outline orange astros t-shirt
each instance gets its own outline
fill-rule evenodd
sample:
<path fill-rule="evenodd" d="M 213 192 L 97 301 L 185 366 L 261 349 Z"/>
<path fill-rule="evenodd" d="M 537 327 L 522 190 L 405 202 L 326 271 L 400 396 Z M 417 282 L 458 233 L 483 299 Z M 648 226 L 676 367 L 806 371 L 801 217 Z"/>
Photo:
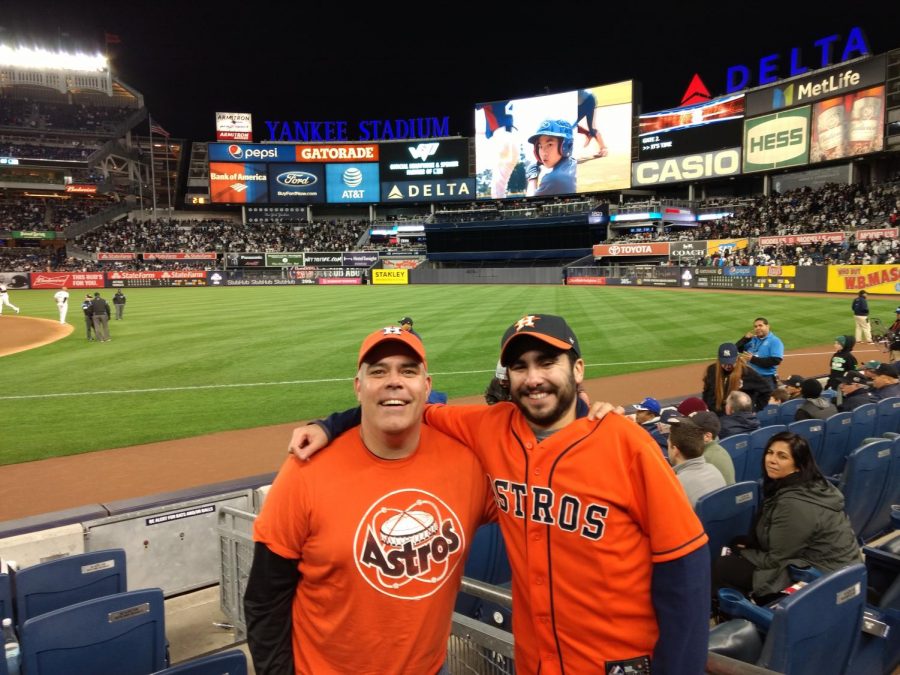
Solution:
<path fill-rule="evenodd" d="M 281 557 L 300 560 L 298 568 L 302 576 L 294 598 L 292 611 L 294 660 L 296 673 L 436 673 L 445 660 L 451 616 L 470 543 L 478 526 L 495 516 L 483 468 L 473 454 L 466 448 L 436 430 L 423 426 L 419 446 L 411 456 L 396 461 L 377 458 L 362 445 L 359 426 L 338 437 L 326 452 L 317 454 L 307 463 L 287 459 L 272 486 L 254 528 L 254 539 Z"/>

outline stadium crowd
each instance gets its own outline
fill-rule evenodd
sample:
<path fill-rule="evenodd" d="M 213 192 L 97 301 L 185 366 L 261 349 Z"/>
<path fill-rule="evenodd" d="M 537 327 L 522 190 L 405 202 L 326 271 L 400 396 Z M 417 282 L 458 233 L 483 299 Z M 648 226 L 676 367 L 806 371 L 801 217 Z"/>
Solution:
<path fill-rule="evenodd" d="M 59 129 L 101 132 L 115 132 L 135 110 L 124 107 L 76 103 L 70 104 L 32 101 L 27 99 L 16 99 L 0 97 L 0 126 L 8 126 L 32 129 Z"/>

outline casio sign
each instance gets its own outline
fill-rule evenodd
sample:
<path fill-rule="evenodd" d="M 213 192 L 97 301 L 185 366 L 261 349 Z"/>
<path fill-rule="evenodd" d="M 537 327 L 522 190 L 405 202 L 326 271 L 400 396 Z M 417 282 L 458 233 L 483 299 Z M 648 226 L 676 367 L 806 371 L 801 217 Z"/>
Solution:
<path fill-rule="evenodd" d="M 289 171 L 280 174 L 275 178 L 278 183 L 287 187 L 304 187 L 314 185 L 318 179 L 316 175 L 301 171 Z"/>

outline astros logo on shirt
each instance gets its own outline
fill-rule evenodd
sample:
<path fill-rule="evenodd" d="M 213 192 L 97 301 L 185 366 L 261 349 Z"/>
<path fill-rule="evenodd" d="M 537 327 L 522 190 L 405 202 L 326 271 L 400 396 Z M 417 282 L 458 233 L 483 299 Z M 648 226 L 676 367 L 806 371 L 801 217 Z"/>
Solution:
<path fill-rule="evenodd" d="M 432 595 L 443 585 L 460 562 L 465 548 L 465 540 L 459 517 L 436 495 L 417 489 L 404 489 L 387 494 L 374 503 L 359 522 L 354 541 L 354 550 L 357 569 L 370 585 L 380 592 L 395 598 L 414 600 Z"/>

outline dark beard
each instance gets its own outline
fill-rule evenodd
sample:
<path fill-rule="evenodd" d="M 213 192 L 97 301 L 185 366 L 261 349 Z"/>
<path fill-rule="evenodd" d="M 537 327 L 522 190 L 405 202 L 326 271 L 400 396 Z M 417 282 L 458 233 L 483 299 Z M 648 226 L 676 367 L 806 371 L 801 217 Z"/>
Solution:
<path fill-rule="evenodd" d="M 521 401 L 528 395 L 517 392 L 511 394 L 511 398 L 528 422 L 541 427 L 547 428 L 551 427 L 566 414 L 573 405 L 577 394 L 574 376 L 571 373 L 565 389 L 554 389 L 553 393 L 557 395 L 558 403 L 553 409 L 538 416 L 533 415 Z"/>

